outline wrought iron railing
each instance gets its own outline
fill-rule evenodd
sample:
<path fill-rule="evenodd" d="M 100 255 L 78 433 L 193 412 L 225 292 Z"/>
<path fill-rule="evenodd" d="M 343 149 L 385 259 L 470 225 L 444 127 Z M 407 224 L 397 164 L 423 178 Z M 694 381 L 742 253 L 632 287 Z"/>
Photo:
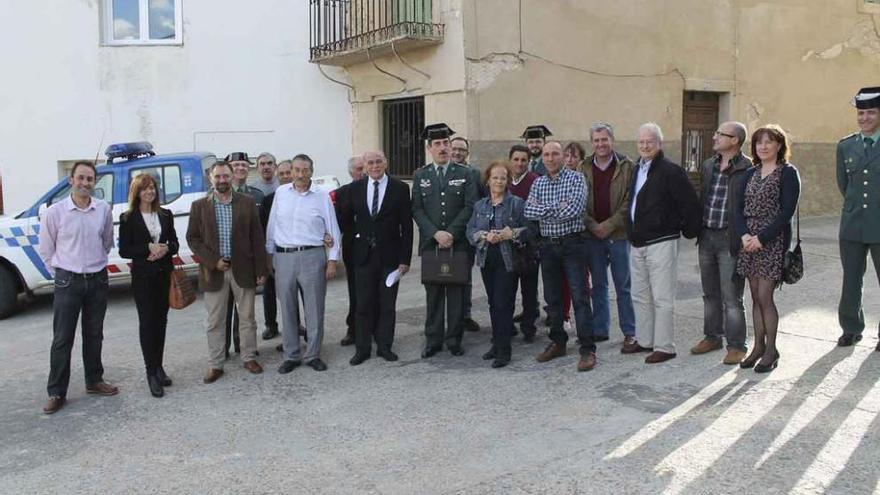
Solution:
<path fill-rule="evenodd" d="M 349 52 L 363 50 L 403 38 L 442 40 L 445 26 L 433 22 L 433 0 L 310 0 L 310 58 L 314 61 Z"/>

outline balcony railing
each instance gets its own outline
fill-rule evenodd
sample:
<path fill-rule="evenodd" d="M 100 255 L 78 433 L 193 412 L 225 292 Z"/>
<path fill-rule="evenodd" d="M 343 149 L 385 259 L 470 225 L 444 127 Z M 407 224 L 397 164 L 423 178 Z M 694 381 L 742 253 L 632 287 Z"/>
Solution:
<path fill-rule="evenodd" d="M 397 52 L 443 42 L 444 25 L 433 22 L 433 0 L 310 0 L 310 61 L 335 65 L 345 65 L 366 59 L 366 50 L 387 51 L 393 47 Z"/>

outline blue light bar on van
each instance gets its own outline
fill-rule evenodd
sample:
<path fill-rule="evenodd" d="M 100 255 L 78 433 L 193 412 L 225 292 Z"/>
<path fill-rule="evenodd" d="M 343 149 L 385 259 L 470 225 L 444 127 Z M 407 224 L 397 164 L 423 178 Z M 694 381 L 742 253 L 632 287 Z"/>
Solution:
<path fill-rule="evenodd" d="M 148 155 L 150 156 L 155 155 L 152 144 L 148 142 L 134 142 L 130 143 L 123 143 L 113 144 L 107 147 L 105 153 L 110 163 L 115 159 L 120 158 L 133 158 L 139 156 Z"/>

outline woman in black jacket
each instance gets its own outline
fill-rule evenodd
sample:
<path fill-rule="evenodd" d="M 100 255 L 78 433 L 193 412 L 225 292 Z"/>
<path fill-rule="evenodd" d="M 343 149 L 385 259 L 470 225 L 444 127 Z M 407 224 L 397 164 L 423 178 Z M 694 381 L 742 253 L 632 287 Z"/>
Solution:
<path fill-rule="evenodd" d="M 132 286 L 138 313 L 140 342 L 145 363 L 148 384 L 153 397 L 163 397 L 165 386 L 170 386 L 172 382 L 163 369 L 163 359 L 169 301 L 170 274 L 173 269 L 172 257 L 177 254 L 179 245 L 174 226 L 174 218 L 170 211 L 160 207 L 158 186 L 154 176 L 145 173 L 134 178 L 130 184 L 128 210 L 121 215 L 119 231 L 119 252 L 121 257 L 131 259 Z"/>
<path fill-rule="evenodd" d="M 777 366 L 780 355 L 776 346 L 779 315 L 773 297 L 774 289 L 781 284 L 785 252 L 789 249 L 791 238 L 791 221 L 796 209 L 800 192 L 800 179 L 797 169 L 788 162 L 790 155 L 790 146 L 788 138 L 780 126 L 768 125 L 755 131 L 751 139 L 754 167 L 748 171 L 739 194 L 736 215 L 736 229 L 742 243 L 736 268 L 738 274 L 748 279 L 753 305 L 753 318 L 755 341 L 752 352 L 739 364 L 743 368 L 754 368 L 755 372 L 762 373 L 772 371 Z"/>

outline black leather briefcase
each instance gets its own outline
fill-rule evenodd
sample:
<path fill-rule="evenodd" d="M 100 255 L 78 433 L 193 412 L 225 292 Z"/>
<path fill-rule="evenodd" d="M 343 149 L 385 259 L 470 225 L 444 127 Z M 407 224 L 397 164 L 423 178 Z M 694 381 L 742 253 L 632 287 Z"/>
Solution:
<path fill-rule="evenodd" d="M 470 268 L 468 253 L 464 251 L 455 252 L 452 248 L 448 249 L 440 249 L 438 248 L 433 251 L 426 251 L 421 254 L 421 276 L 423 284 L 446 285 L 466 285 Z"/>

